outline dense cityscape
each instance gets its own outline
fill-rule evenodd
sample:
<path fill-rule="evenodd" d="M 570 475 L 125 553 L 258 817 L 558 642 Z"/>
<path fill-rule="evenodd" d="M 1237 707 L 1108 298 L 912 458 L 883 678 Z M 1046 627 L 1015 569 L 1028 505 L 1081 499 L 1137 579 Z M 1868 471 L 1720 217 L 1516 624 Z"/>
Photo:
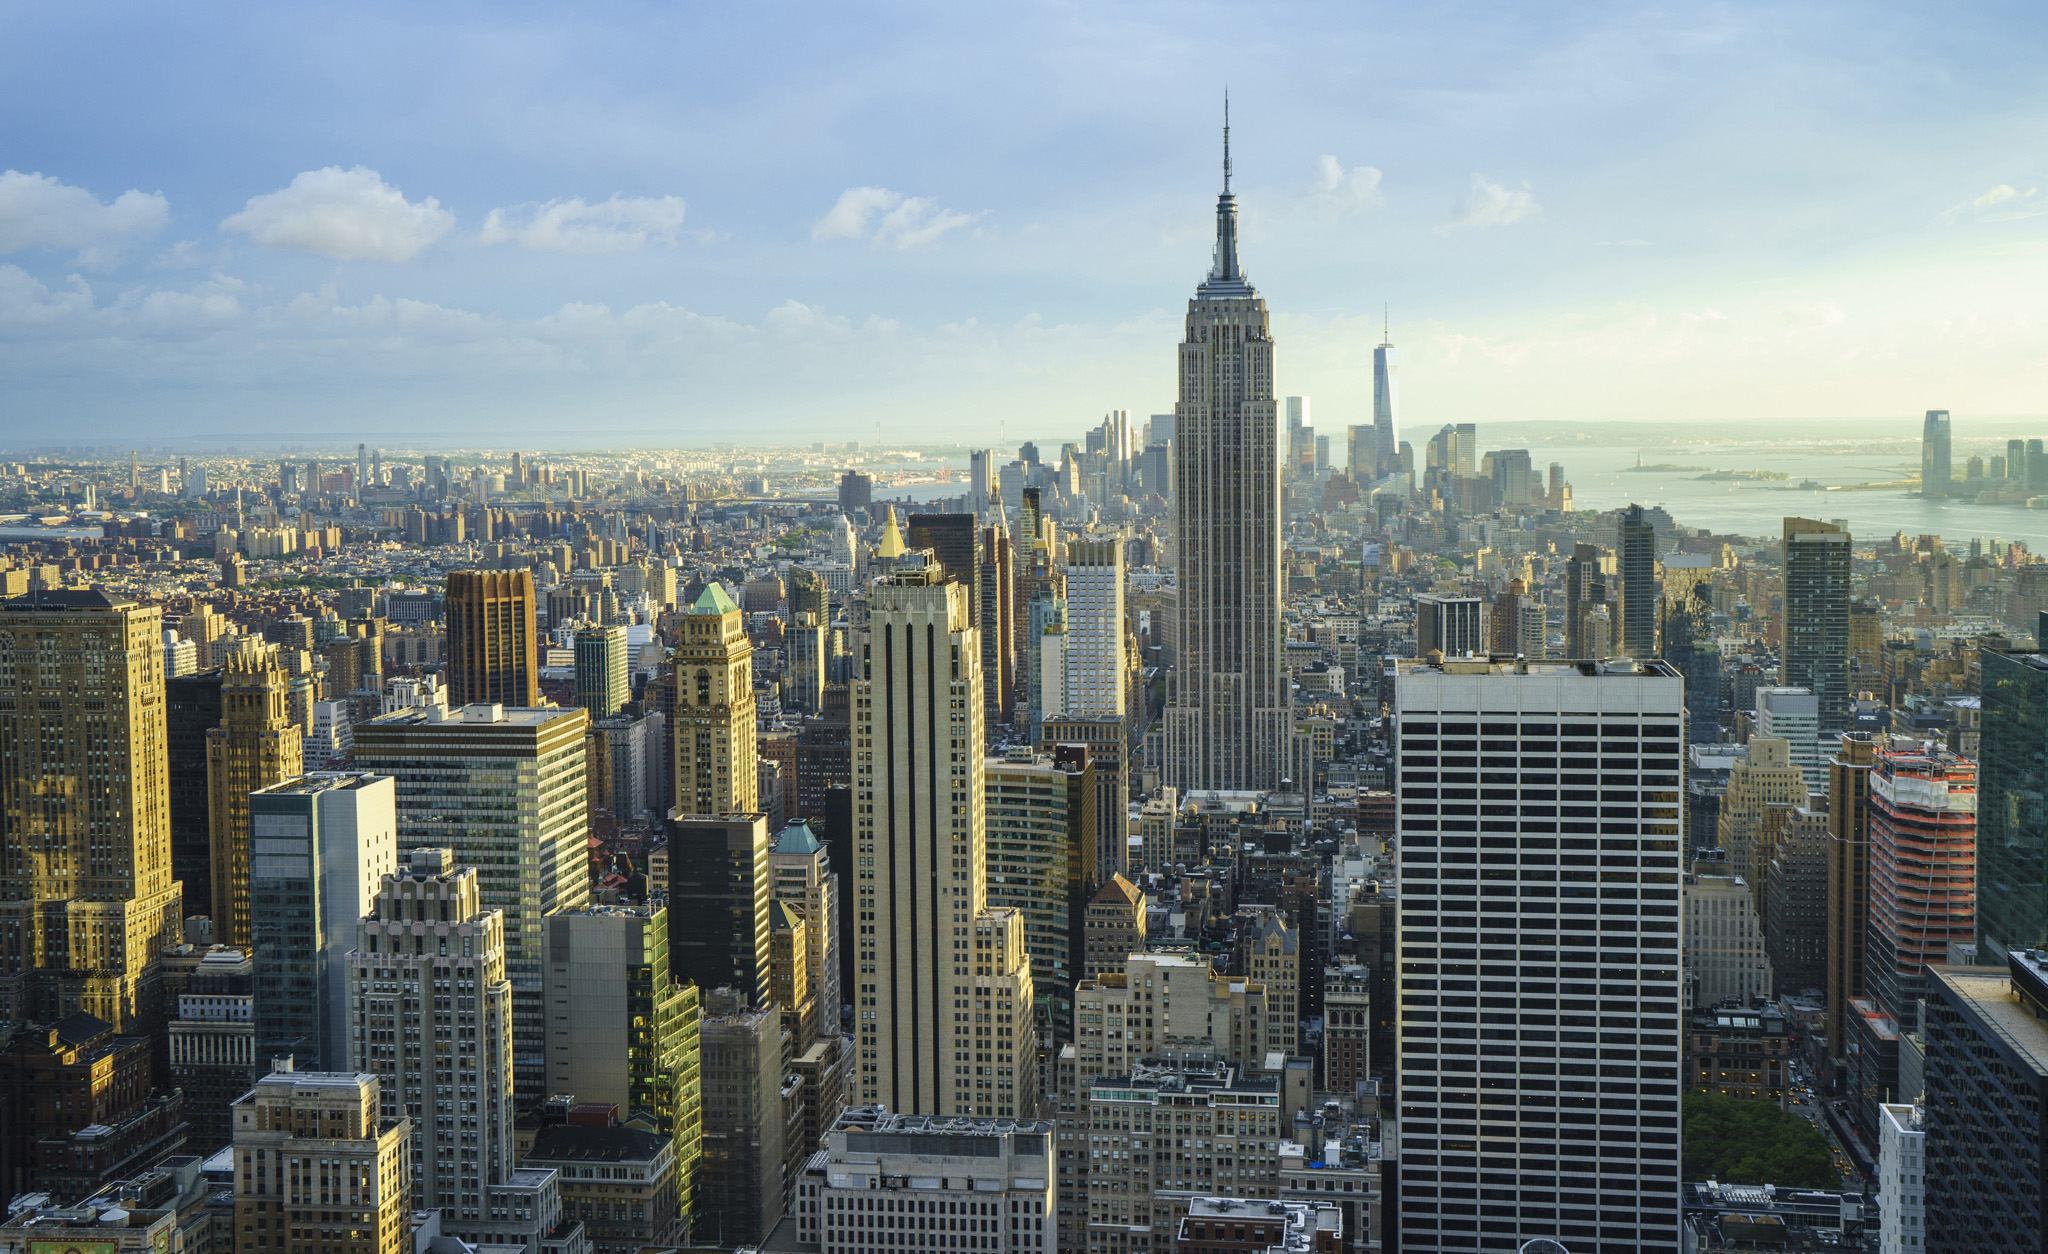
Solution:
<path fill-rule="evenodd" d="M 257 446 L 43 444 L 0 465 L 0 1244 L 24 1254 L 645 1254 L 689 1250 L 1339 1253 L 2048 1250 L 2048 564 L 2017 540 L 1867 533 L 1815 516 L 1719 534 L 1655 505 L 1576 509 L 1569 466 L 1486 444 L 1479 422 L 1407 429 L 1392 327 L 1370 346 L 1371 410 L 1334 423 L 1275 386 L 1287 345 L 1246 269 L 1226 124 L 1211 265 L 1185 304 L 1171 413 L 1112 411 L 1073 438 L 1008 446 L 865 439 L 616 450 L 427 447 L 314 435 Z M 2041 440 L 1979 441 L 1930 409 L 1909 499 L 2034 507 L 2048 500 Z"/>

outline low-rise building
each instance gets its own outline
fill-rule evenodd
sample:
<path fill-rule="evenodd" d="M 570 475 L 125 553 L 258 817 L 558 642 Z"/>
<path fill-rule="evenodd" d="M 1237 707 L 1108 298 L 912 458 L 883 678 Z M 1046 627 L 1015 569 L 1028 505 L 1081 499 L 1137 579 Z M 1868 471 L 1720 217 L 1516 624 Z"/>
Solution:
<path fill-rule="evenodd" d="M 1694 1012 L 1690 1018 L 1686 1055 L 1688 1088 L 1742 1098 L 1783 1098 L 1791 1043 L 1785 1019 L 1776 1009 L 1720 1006 Z"/>
<path fill-rule="evenodd" d="M 413 1170 L 409 1118 L 379 1116 L 379 1079 L 367 1073 L 293 1071 L 284 1061 L 234 1104 L 235 1249 L 241 1254 L 266 1251 L 309 1254 L 401 1254 L 409 1232 Z"/>
<path fill-rule="evenodd" d="M 1340 1254 L 1343 1217 L 1334 1205 L 1305 1201 L 1256 1201 L 1226 1197 L 1195 1198 L 1181 1220 L 1171 1248 L 1178 1254 Z"/>
<path fill-rule="evenodd" d="M 878 1107 L 847 1109 L 803 1170 L 795 1194 L 796 1248 L 832 1254 L 903 1254 L 911 1248 L 1049 1254 L 1058 1248 L 1052 1173 L 1053 1124 L 1043 1120 L 994 1120 L 893 1115 Z"/>
<path fill-rule="evenodd" d="M 1864 1235 L 1875 1217 L 1861 1194 L 1757 1185 L 1736 1185 L 1707 1182 L 1681 1185 L 1681 1249 L 1733 1254 L 1780 1254 L 1792 1251 L 1841 1251 L 1861 1248 Z"/>
<path fill-rule="evenodd" d="M 612 1123 L 607 1106 L 603 1117 L 571 1115 L 590 1122 L 562 1124 L 541 1128 L 520 1166 L 530 1169 L 551 1168 L 558 1173 L 563 1218 L 582 1222 L 594 1254 L 634 1254 L 644 1247 L 680 1244 L 685 1238 L 684 1216 L 679 1209 L 677 1167 L 672 1137 Z"/>

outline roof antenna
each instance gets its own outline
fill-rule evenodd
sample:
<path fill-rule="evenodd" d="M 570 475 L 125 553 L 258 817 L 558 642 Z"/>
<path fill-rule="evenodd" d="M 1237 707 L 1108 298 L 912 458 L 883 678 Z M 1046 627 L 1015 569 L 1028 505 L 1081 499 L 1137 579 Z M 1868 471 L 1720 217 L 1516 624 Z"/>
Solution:
<path fill-rule="evenodd" d="M 1390 303 L 1383 303 L 1383 343 L 1390 344 Z"/>
<path fill-rule="evenodd" d="M 1229 106 L 1227 85 L 1224 96 L 1223 157 L 1223 193 L 1229 195 L 1232 169 L 1229 146 Z"/>

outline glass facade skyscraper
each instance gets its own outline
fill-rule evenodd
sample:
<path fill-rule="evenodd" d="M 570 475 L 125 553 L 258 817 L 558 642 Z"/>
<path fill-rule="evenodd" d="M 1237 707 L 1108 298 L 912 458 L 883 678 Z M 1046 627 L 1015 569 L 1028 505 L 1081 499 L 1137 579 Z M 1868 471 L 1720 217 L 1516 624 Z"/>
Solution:
<path fill-rule="evenodd" d="M 1784 576 L 1780 686 L 1805 688 L 1818 698 L 1821 732 L 1841 731 L 1846 726 L 1849 700 L 1849 604 L 1851 588 L 1851 536 L 1839 526 L 1807 519 L 1784 519 Z"/>
<path fill-rule="evenodd" d="M 1977 822 L 1977 938 L 1986 961 L 2003 961 L 2011 950 L 2048 945 L 2048 812 L 2044 812 L 2044 797 L 2048 797 L 2048 655 L 1998 653 L 1982 652 L 1980 768 Z"/>

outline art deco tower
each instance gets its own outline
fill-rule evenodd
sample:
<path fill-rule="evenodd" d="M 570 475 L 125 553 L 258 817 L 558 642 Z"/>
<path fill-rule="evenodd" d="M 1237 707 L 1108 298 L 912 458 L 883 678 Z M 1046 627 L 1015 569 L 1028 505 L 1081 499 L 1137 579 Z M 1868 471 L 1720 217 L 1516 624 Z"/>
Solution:
<path fill-rule="evenodd" d="M 674 780 L 678 816 L 715 816 L 753 813 L 759 810 L 755 710 L 751 666 L 752 648 L 744 627 L 744 615 L 719 585 L 711 582 L 682 619 L 674 662 L 676 687 Z"/>
<path fill-rule="evenodd" d="M 856 1057 L 854 1101 L 908 1114 L 1024 1118 L 1037 1107 L 1032 981 L 1021 911 L 987 905 L 981 653 L 967 589 L 927 568 L 900 571 L 874 586 L 871 616 L 852 690 L 856 927 Z"/>
<path fill-rule="evenodd" d="M 86 591 L 56 591 L 13 600 L 0 607 L 0 826 L 6 837 L 0 856 L 0 1022 L 52 1022 L 83 1010 L 127 1032 L 155 1012 L 157 955 L 180 940 L 180 885 L 172 878 L 160 610 Z"/>
<path fill-rule="evenodd" d="M 218 942 L 245 949 L 251 942 L 250 793 L 298 776 L 303 772 L 303 732 L 291 719 L 289 709 L 290 677 L 281 670 L 273 648 L 240 651 L 227 659 L 221 687 L 222 723 L 207 731 L 207 752 L 213 921 Z"/>
<path fill-rule="evenodd" d="M 1166 783 L 1183 790 L 1274 788 L 1283 774 L 1292 714 L 1281 663 L 1280 474 L 1273 350 L 1266 304 L 1245 278 L 1238 263 L 1236 206 L 1229 188 L 1230 166 L 1226 112 L 1223 191 L 1217 203 L 1217 237 L 1213 267 L 1189 304 L 1178 364 L 1175 455 L 1177 575 L 1181 635 L 1177 687 L 1166 717 Z"/>

